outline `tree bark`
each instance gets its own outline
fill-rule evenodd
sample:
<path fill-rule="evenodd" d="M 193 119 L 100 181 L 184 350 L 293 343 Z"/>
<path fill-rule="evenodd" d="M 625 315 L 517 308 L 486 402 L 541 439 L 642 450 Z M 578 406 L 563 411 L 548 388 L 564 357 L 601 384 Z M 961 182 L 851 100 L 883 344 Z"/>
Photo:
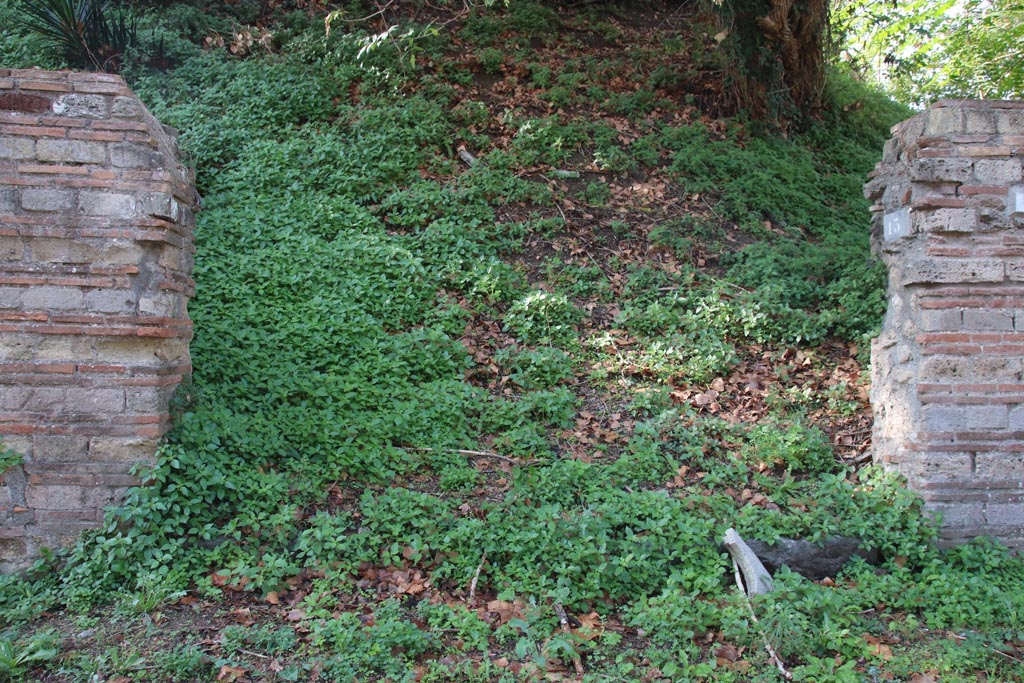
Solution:
<path fill-rule="evenodd" d="M 828 0 L 770 0 L 770 9 L 768 14 L 757 19 L 758 25 L 768 39 L 775 45 L 784 69 L 784 77 L 794 102 L 800 108 L 813 113 L 821 109 L 824 80 L 824 41 L 828 18 Z"/>

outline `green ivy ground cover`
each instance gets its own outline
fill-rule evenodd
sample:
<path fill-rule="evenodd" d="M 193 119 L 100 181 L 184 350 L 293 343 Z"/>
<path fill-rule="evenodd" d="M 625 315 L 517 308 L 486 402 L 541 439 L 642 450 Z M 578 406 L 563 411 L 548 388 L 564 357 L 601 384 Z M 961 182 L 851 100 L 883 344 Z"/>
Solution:
<path fill-rule="evenodd" d="M 798 681 L 1013 680 L 1024 635 L 1024 565 L 986 541 L 942 554 L 919 502 L 896 478 L 842 458 L 829 434 L 863 414 L 856 360 L 845 357 L 847 382 L 816 383 L 807 377 L 839 372 L 830 350 L 865 341 L 884 312 L 883 270 L 867 255 L 867 214 L 859 186 L 901 110 L 835 75 L 834 114 L 785 139 L 742 119 L 712 120 L 666 89 L 664 73 L 635 90 L 610 90 L 591 74 L 625 68 L 621 55 L 593 55 L 568 41 L 583 32 L 627 40 L 621 15 L 559 17 L 539 4 L 474 14 L 445 33 L 405 24 L 382 42 L 296 13 L 279 18 L 275 51 L 241 58 L 195 45 L 226 20 L 180 4 L 142 17 L 143 24 L 177 64 L 168 73 L 148 69 L 141 58 L 127 71 L 133 87 L 162 120 L 178 129 L 197 171 L 204 204 L 196 230 L 194 378 L 176 397 L 175 425 L 153 466 L 101 528 L 23 577 L 0 578 L 0 680 L 314 680 L 519 680 L 583 678 L 588 681 L 768 681 L 779 675 L 762 650 L 767 637 Z M 729 526 L 752 538 L 856 536 L 884 557 L 878 568 L 858 561 L 825 583 L 780 571 L 775 593 L 755 601 L 753 621 L 717 541 Z M 548 50 L 514 79 L 553 109 L 541 112 L 473 84 L 524 58 L 531 38 Z M 165 614 L 193 612 L 223 625 L 201 654 L 183 624 L 164 645 L 145 643 Z M 745 410 L 737 378 L 760 362 L 773 389 Z M 59 611 L 59 628 L 101 631 L 89 648 L 65 644 L 40 616 Z M 103 639 L 103 608 L 133 636 L 119 645 Z M 27 61 L 35 54 L 2 29 L 4 58 Z M 660 192 L 658 205 L 622 202 L 624 186 Z M 696 31 L 664 45 L 684 53 L 702 40 Z M 460 144 L 481 155 L 473 167 L 459 161 Z M 563 630 L 556 611 L 564 607 L 577 621 Z M 237 618 L 239 601 L 252 605 L 253 617 Z"/>

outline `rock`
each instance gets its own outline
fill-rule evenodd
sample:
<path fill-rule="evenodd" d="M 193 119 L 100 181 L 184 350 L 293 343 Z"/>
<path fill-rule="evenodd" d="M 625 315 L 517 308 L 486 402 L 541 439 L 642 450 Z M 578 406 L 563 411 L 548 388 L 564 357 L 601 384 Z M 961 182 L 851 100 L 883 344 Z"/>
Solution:
<path fill-rule="evenodd" d="M 748 546 L 772 573 L 782 566 L 786 566 L 792 571 L 808 578 L 816 580 L 835 576 L 846 562 L 855 556 L 863 558 L 871 564 L 877 564 L 880 559 L 877 550 L 861 548 L 861 539 L 850 537 L 831 537 L 820 543 L 799 539 L 779 538 L 773 545 L 757 540 L 746 541 Z"/>

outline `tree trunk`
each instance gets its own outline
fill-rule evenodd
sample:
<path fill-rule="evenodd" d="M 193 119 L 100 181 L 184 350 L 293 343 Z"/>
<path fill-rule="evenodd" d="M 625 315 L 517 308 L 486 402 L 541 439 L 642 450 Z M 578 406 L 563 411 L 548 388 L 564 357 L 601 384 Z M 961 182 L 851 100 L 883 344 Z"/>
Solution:
<path fill-rule="evenodd" d="M 800 108 L 811 113 L 817 112 L 821 108 L 824 79 L 824 41 L 828 18 L 828 0 L 770 0 L 770 9 L 768 14 L 757 19 L 758 25 L 768 39 L 775 45 L 784 69 L 784 77 L 794 102 Z"/>

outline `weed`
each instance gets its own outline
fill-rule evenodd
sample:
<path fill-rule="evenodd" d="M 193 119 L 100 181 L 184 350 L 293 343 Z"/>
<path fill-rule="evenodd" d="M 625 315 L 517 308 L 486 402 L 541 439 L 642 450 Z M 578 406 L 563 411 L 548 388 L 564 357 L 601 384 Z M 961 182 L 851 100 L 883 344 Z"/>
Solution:
<path fill-rule="evenodd" d="M 24 680 L 27 675 L 34 669 L 51 661 L 57 657 L 58 651 L 57 643 L 58 638 L 55 632 L 45 631 L 34 634 L 31 638 L 16 640 L 4 632 L 0 632 L 0 681 L 9 681 L 13 683 Z"/>

